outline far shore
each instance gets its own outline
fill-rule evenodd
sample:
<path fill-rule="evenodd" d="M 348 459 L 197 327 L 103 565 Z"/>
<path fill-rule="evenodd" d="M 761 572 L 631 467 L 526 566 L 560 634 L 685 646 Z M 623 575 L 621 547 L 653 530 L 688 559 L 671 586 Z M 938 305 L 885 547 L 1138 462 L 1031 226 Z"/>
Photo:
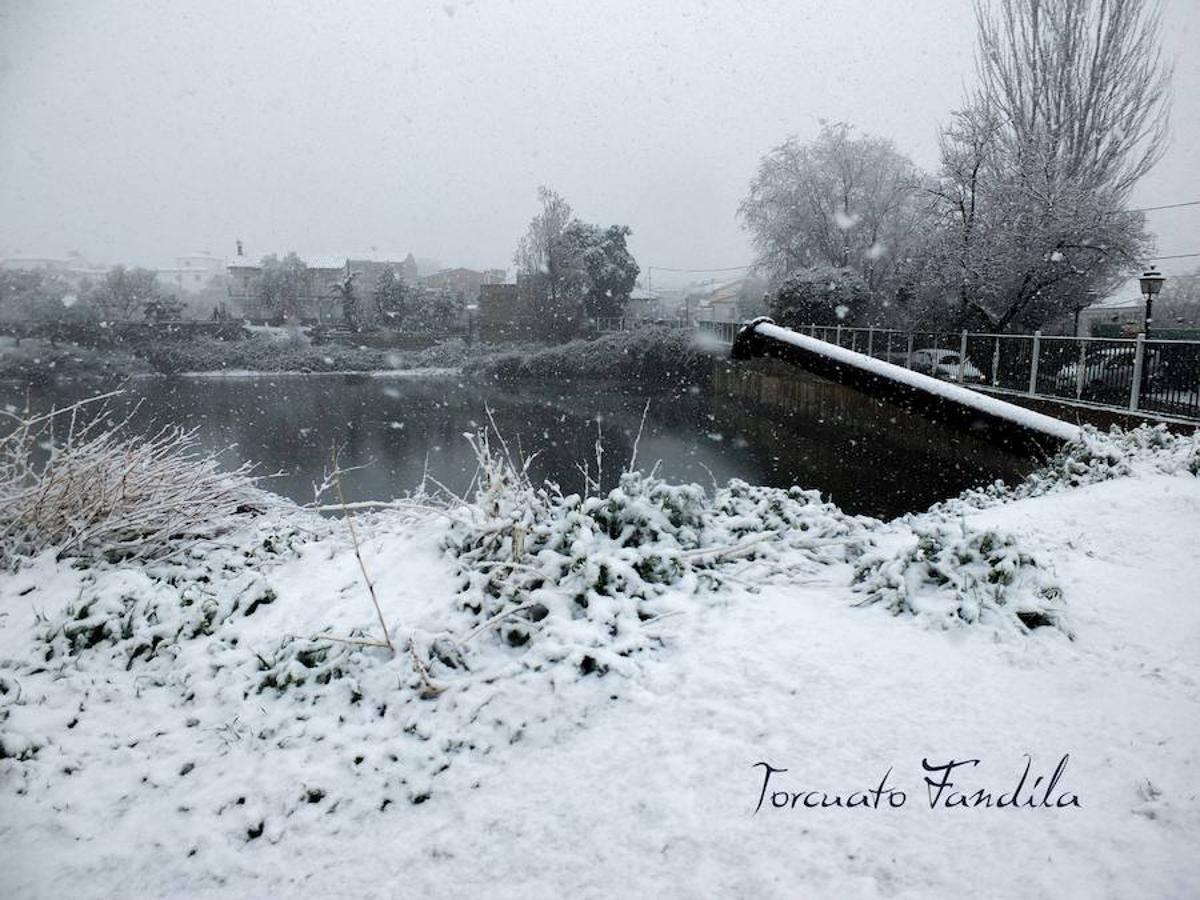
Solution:
<path fill-rule="evenodd" d="M 693 331 L 652 325 L 638 331 L 612 333 L 555 344 L 469 344 L 455 337 L 419 350 L 305 343 L 253 335 L 236 341 L 205 338 L 164 342 L 147 346 L 86 347 L 75 345 L 50 346 L 46 341 L 26 339 L 20 346 L 0 344 L 0 384 L 42 384 L 91 380 L 115 381 L 156 377 L 215 378 L 253 378 L 271 376 L 341 375 L 378 378 L 462 376 L 479 381 L 511 381 L 546 377 L 608 379 L 643 378 L 655 383 L 666 377 L 705 378 L 711 367 L 712 349 L 700 346 Z"/>

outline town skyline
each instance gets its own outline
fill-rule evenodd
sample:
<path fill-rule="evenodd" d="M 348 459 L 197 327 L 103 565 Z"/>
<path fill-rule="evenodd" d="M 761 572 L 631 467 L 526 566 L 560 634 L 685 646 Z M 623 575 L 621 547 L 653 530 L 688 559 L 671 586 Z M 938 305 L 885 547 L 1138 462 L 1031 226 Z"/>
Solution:
<path fill-rule="evenodd" d="M 536 188 L 543 183 L 562 193 L 585 220 L 631 226 L 630 249 L 645 269 L 741 267 L 754 258 L 735 214 L 763 154 L 792 134 L 811 139 L 823 121 L 844 121 L 888 139 L 926 171 L 937 163 L 936 135 L 973 81 L 973 17 L 968 3 L 925 0 L 898 18 L 856 1 L 857 14 L 775 4 L 712 3 L 698 10 L 630 8 L 609 28 L 606 10 L 562 12 L 534 2 L 493 9 L 469 2 L 401 11 L 386 7 L 334 11 L 320 6 L 269 16 L 235 15 L 232 6 L 174 16 L 150 4 L 0 4 L 0 201 L 8 213 L 0 227 L 0 256 L 60 256 L 70 249 L 104 262 L 163 267 L 176 256 L 202 250 L 228 259 L 238 238 L 257 251 L 308 254 L 406 247 L 447 267 L 511 267 L 516 240 L 536 208 Z M 1165 157 L 1133 192 L 1131 206 L 1161 206 L 1200 198 L 1191 166 L 1200 102 L 1187 88 L 1200 80 L 1200 62 L 1186 52 L 1200 13 L 1182 0 L 1164 5 L 1164 55 L 1176 63 L 1172 141 Z M 1200 206 L 1152 212 L 1149 223 L 1164 256 L 1200 251 Z M 1162 263 L 1168 275 L 1193 270 L 1196 257 Z M 270 45 L 281 52 L 256 65 L 254 47 Z M 153 37 L 122 42 L 130 32 Z"/>

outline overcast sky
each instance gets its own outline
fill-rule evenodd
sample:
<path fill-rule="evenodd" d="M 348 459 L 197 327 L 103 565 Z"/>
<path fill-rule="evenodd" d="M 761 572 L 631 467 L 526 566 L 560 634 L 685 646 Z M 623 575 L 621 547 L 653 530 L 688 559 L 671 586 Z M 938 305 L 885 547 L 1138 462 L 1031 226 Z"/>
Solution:
<path fill-rule="evenodd" d="M 232 257 L 237 237 L 256 253 L 409 252 L 450 265 L 505 267 L 536 205 L 539 183 L 558 189 L 585 221 L 631 225 L 631 245 L 643 268 L 741 266 L 752 254 L 734 213 L 763 153 L 792 134 L 812 138 L 822 119 L 841 120 L 888 138 L 924 168 L 936 163 L 935 132 L 972 81 L 974 24 L 968 0 L 833 0 L 630 2 L 503 0 L 461 2 L 204 3 L 0 0 L 0 255 L 62 255 L 72 248 L 99 262 L 168 265 L 176 255 L 201 250 Z M 1200 2 L 1166 0 L 1166 51 L 1176 59 L 1172 148 L 1133 198 L 1139 207 L 1200 199 Z M 1162 254 L 1200 251 L 1200 207 L 1152 215 Z M 1162 263 L 1168 274 L 1200 265 L 1194 259 Z"/>

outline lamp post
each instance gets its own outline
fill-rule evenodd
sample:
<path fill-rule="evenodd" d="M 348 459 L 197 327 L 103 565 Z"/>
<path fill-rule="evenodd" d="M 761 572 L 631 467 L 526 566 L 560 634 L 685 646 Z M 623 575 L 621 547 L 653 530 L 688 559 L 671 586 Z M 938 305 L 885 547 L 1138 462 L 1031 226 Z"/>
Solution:
<path fill-rule="evenodd" d="M 1141 291 L 1146 301 L 1143 334 L 1145 339 L 1149 340 L 1152 324 L 1152 305 L 1154 297 L 1160 292 L 1166 278 L 1153 267 L 1144 273 L 1140 278 Z"/>
<path fill-rule="evenodd" d="M 474 314 L 479 309 L 477 304 L 472 303 L 466 306 L 467 318 L 467 324 L 466 343 L 468 347 L 472 345 L 473 327 Z"/>

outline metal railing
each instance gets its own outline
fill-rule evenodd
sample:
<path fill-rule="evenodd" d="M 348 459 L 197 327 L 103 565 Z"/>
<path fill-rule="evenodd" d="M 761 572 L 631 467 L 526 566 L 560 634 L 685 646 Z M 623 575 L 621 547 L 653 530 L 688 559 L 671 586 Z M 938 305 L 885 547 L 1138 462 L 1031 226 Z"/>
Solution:
<path fill-rule="evenodd" d="M 1180 418 L 1200 419 L 1200 341 L 1058 336 L 1019 334 L 912 332 L 884 329 L 809 325 L 794 330 L 842 347 L 943 379 L 974 387 Z M 730 344 L 741 323 L 698 322 L 698 329 Z"/>
<path fill-rule="evenodd" d="M 621 317 L 623 318 L 598 318 L 590 320 L 598 332 L 602 334 L 637 330 L 649 326 L 661 326 L 677 328 L 689 327 L 689 323 L 683 319 L 670 319 Z"/>
<path fill-rule="evenodd" d="M 742 327 L 743 323 L 723 321 L 697 321 L 696 326 L 699 331 L 713 336 L 724 342 L 732 344 L 738 330 Z"/>

